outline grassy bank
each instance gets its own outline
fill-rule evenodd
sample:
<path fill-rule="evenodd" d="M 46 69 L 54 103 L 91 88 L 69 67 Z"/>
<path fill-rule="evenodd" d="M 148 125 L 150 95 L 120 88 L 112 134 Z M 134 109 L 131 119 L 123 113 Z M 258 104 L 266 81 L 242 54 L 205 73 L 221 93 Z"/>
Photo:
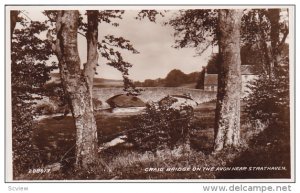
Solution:
<path fill-rule="evenodd" d="M 226 150 L 219 153 L 212 153 L 214 134 L 213 129 L 215 104 L 212 102 L 203 104 L 196 109 L 191 128 L 190 145 L 184 144 L 179 144 L 172 149 L 167 147 L 152 151 L 142 151 L 137 148 L 126 148 L 119 146 L 107 149 L 99 154 L 98 163 L 92 167 L 89 171 L 75 171 L 73 167 L 75 159 L 74 158 L 75 131 L 72 118 L 68 117 L 61 119 L 54 118 L 41 120 L 38 124 L 38 128 L 35 132 L 36 143 L 43 156 L 41 168 L 48 164 L 59 162 L 63 165 L 62 169 L 54 172 L 39 174 L 25 174 L 17 177 L 17 179 L 44 180 L 80 180 L 87 179 L 91 180 L 114 179 L 212 179 L 219 178 L 223 179 L 227 178 L 231 179 L 236 178 L 277 178 L 288 177 L 290 174 L 289 155 L 289 126 L 282 124 L 280 126 L 275 124 L 271 125 L 264 130 L 265 125 L 261 124 L 252 125 L 246 122 L 242 113 L 241 128 L 242 142 L 243 146 L 234 150 Z M 96 115 L 98 130 L 100 135 L 99 144 L 114 138 L 119 133 L 137 127 L 137 120 L 135 115 L 127 116 L 113 116 L 108 113 L 100 113 Z M 253 172 L 221 171 L 222 169 L 231 168 L 238 166 L 242 167 L 261 166 L 282 166 L 286 167 L 287 171 L 271 171 Z"/>

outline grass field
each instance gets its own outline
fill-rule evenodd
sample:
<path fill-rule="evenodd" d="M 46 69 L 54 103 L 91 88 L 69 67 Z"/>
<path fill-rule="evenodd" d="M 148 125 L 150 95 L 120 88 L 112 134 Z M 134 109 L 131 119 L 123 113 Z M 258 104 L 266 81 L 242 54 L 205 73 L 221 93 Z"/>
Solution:
<path fill-rule="evenodd" d="M 179 146 L 173 149 L 164 149 L 154 152 L 142 152 L 135 149 L 126 149 L 118 147 L 108 149 L 100 153 L 98 165 L 90 171 L 79 173 L 74 173 L 73 168 L 75 148 L 75 129 L 73 121 L 71 117 L 43 119 L 38 122 L 35 132 L 35 141 L 38 148 L 41 152 L 41 158 L 44 165 L 65 161 L 63 170 L 45 175 L 27 175 L 22 178 L 29 179 L 93 179 L 181 179 L 238 178 L 288 178 L 290 175 L 289 155 L 290 157 L 289 144 L 289 132 L 287 132 L 288 126 L 273 125 L 261 132 L 264 125 L 254 127 L 245 121 L 245 116 L 242 112 L 241 129 L 242 140 L 244 145 L 240 148 L 235 150 L 226 151 L 216 154 L 212 154 L 214 137 L 214 129 L 213 131 L 215 102 L 210 102 L 202 104 L 195 109 L 195 114 L 191 124 L 192 132 L 190 138 L 191 149 L 186 150 L 184 146 Z M 116 137 L 121 132 L 137 127 L 137 115 L 115 115 L 109 112 L 102 111 L 95 114 L 97 123 L 99 136 L 99 145 Z M 207 166 L 211 167 L 252 166 L 256 165 L 261 166 L 284 166 L 288 169 L 283 172 L 228 172 L 220 171 L 216 172 L 198 171 L 196 172 L 188 171 L 160 172 L 156 171 L 146 173 L 145 168 L 175 168 L 200 167 Z M 279 154 L 283 157 L 273 158 Z"/>
<path fill-rule="evenodd" d="M 38 148 L 42 153 L 42 159 L 45 164 L 49 164 L 55 162 L 60 161 L 62 156 L 68 151 L 70 155 L 66 155 L 69 157 L 74 157 L 74 147 L 76 136 L 76 132 L 72 116 L 66 117 L 58 117 L 46 118 L 38 121 L 36 129 L 34 133 L 35 137 L 35 142 Z M 191 138 L 192 145 L 200 150 L 206 151 L 210 151 L 212 147 L 213 137 L 213 130 L 214 114 L 215 102 L 211 103 L 204 103 L 195 110 L 195 116 L 192 122 L 193 126 L 197 131 Z M 98 130 L 99 144 L 109 141 L 117 136 L 120 132 L 136 128 L 138 127 L 137 120 L 137 115 L 116 115 L 106 111 L 102 111 L 95 114 Z M 70 152 L 69 150 L 73 148 Z"/>

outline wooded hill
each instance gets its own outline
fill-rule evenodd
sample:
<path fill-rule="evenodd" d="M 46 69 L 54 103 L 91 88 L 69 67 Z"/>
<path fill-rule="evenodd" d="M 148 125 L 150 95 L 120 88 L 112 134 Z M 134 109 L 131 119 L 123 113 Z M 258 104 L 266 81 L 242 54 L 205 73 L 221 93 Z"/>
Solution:
<path fill-rule="evenodd" d="M 187 74 L 183 73 L 182 71 L 177 69 L 174 69 L 170 71 L 165 78 L 151 79 L 146 79 L 146 80 L 142 82 L 138 81 L 135 82 L 135 85 L 139 87 L 178 87 L 195 88 L 199 77 L 199 72 L 194 72 Z"/>

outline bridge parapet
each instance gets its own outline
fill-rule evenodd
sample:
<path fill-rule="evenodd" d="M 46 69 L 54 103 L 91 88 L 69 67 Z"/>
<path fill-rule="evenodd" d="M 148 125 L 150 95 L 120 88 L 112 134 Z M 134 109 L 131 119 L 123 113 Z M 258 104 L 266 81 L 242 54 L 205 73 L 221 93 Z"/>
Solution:
<path fill-rule="evenodd" d="M 214 91 L 206 91 L 198 89 L 194 89 L 178 87 L 143 87 L 144 91 L 141 92 L 141 95 L 137 96 L 145 102 L 149 102 L 151 101 L 156 102 L 168 95 L 178 95 L 189 94 L 197 103 L 201 103 L 216 99 L 216 92 Z M 109 106 L 106 102 L 108 99 L 116 95 L 122 94 L 126 94 L 125 93 L 122 88 L 94 88 L 93 92 L 94 98 L 101 100 L 104 107 L 109 107 Z"/>

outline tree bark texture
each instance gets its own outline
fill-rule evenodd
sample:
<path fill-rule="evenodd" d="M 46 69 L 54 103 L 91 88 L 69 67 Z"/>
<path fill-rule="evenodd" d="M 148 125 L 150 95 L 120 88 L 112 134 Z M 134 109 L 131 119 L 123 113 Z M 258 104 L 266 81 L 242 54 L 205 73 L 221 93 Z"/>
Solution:
<path fill-rule="evenodd" d="M 265 69 L 269 75 L 270 77 L 272 73 L 271 67 L 272 69 L 271 56 L 268 47 L 267 43 L 267 39 L 264 28 L 262 27 L 260 27 L 259 35 L 260 45 L 262 49 L 263 57 L 263 62 Z M 262 14 L 259 14 L 259 18 L 260 26 L 262 25 L 264 21 L 263 21 L 264 19 Z"/>
<path fill-rule="evenodd" d="M 269 77 L 272 78 L 273 76 L 274 67 L 277 67 L 279 62 L 280 54 L 280 48 L 282 44 L 285 40 L 287 36 L 288 32 L 288 30 L 285 31 L 282 38 L 283 42 L 280 42 L 280 9 L 269 9 L 267 12 L 266 16 L 268 19 L 270 23 L 270 29 L 269 36 L 267 36 L 265 31 L 262 26 L 260 29 L 260 40 L 263 50 L 264 58 L 264 62 L 267 68 Z M 259 14 L 259 19 L 261 26 L 265 19 L 263 13 Z M 268 46 L 267 42 L 269 37 L 271 45 L 272 46 Z"/>
<path fill-rule="evenodd" d="M 226 147 L 237 147 L 240 143 L 240 113 L 241 77 L 240 41 L 240 33 L 242 10 L 230 10 L 224 9 L 219 11 L 219 19 L 218 23 L 219 31 L 219 53 L 221 57 L 221 63 L 218 78 L 218 88 L 216 109 L 215 134 L 215 143 L 214 150 L 219 151 Z"/>
<path fill-rule="evenodd" d="M 18 18 L 19 11 L 15 10 L 11 10 L 10 13 L 10 34 L 11 40 L 12 42 L 12 38 L 13 34 Z"/>
<path fill-rule="evenodd" d="M 87 13 L 87 19 L 88 21 L 86 37 L 87 41 L 87 62 L 84 67 L 84 73 L 87 79 L 91 96 L 92 96 L 93 85 L 93 81 L 97 66 L 98 62 L 98 50 L 97 46 L 98 42 L 98 19 L 99 11 L 95 10 L 88 10 Z"/>
<path fill-rule="evenodd" d="M 279 23 L 280 17 L 280 9 L 269 9 L 268 12 L 268 16 L 270 21 L 271 27 L 270 31 L 271 47 L 271 53 L 272 57 L 271 68 L 276 67 L 278 66 L 279 54 L 278 46 L 279 44 L 280 25 Z"/>
<path fill-rule="evenodd" d="M 79 11 L 66 10 L 64 11 L 59 11 L 56 24 L 57 35 L 56 48 L 56 53 L 58 57 L 61 78 L 63 87 L 66 95 L 68 96 L 72 114 L 74 118 L 76 130 L 76 168 L 87 168 L 94 163 L 97 158 L 97 130 L 95 118 L 93 112 L 92 96 L 91 95 L 89 83 L 84 73 L 80 68 L 80 60 L 78 50 L 77 35 Z"/>

